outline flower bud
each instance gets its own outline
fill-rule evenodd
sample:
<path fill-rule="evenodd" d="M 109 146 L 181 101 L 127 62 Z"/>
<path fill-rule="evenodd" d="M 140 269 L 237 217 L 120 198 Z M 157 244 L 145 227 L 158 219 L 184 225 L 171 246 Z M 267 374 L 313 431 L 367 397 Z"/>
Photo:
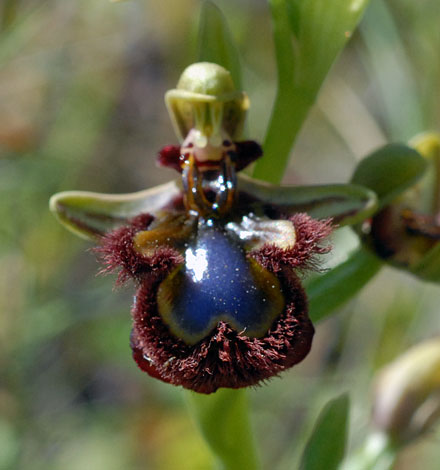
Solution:
<path fill-rule="evenodd" d="M 417 184 L 394 200 L 373 218 L 371 228 L 372 243 L 377 253 L 388 262 L 396 267 L 406 269 L 422 279 L 435 282 L 440 282 L 440 134 L 426 133 L 414 138 L 410 143 L 425 159 L 427 163 L 427 170 Z"/>
<path fill-rule="evenodd" d="M 440 417 L 440 336 L 414 347 L 387 366 L 380 372 L 375 389 L 373 420 L 374 425 L 381 431 L 388 435 L 395 444 L 402 444 L 420 436 Z"/>

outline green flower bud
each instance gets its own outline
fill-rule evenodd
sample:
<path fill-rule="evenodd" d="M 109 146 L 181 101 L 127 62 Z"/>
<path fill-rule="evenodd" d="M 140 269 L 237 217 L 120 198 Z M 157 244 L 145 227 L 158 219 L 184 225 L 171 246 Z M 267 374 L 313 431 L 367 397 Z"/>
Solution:
<path fill-rule="evenodd" d="M 186 68 L 180 78 L 176 89 L 169 90 L 164 97 L 176 134 L 182 142 L 191 130 L 196 129 L 203 136 L 209 137 L 214 139 L 224 131 L 233 139 L 237 138 L 242 129 L 247 109 L 249 108 L 249 101 L 247 95 L 243 92 L 236 90 L 231 75 L 225 68 L 213 63 L 202 62 L 193 64 Z"/>
<path fill-rule="evenodd" d="M 390 203 L 373 218 L 371 229 L 372 243 L 377 253 L 388 262 L 396 267 L 406 269 L 422 279 L 435 282 L 440 282 L 440 135 L 432 133 L 425 133 L 413 139 L 410 143 L 425 159 L 427 163 L 427 170 L 418 183 Z"/>
<path fill-rule="evenodd" d="M 440 416 L 440 337 L 425 342 L 411 349 L 383 369 L 378 378 L 375 389 L 373 422 L 377 429 L 384 433 L 398 446 L 420 436 L 433 425 Z"/>

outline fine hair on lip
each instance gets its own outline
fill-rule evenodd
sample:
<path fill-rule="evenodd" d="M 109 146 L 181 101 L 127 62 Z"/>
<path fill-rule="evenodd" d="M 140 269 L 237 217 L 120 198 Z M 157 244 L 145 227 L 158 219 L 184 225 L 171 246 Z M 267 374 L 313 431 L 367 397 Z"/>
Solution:
<path fill-rule="evenodd" d="M 156 290 L 161 281 L 160 276 L 143 284 L 138 291 L 132 313 L 134 322 L 131 343 L 134 358 L 140 368 L 151 375 L 166 382 L 206 394 L 213 393 L 220 387 L 237 388 L 256 385 L 274 376 L 303 360 L 310 350 L 314 333 L 314 328 L 307 314 L 307 301 L 306 296 L 298 278 L 291 270 L 285 269 L 281 275 L 287 299 L 286 309 L 263 338 L 252 338 L 231 328 L 226 322 L 220 321 L 216 328 L 205 338 L 193 346 L 187 345 L 181 340 L 172 335 L 157 312 Z"/>
<path fill-rule="evenodd" d="M 175 249 L 164 246 L 157 248 L 151 256 L 142 256 L 133 249 L 131 241 L 136 233 L 143 230 L 148 230 L 153 218 L 147 214 L 136 217 L 129 225 L 111 232 L 102 239 L 102 245 L 97 251 L 102 255 L 108 271 L 120 269 L 119 278 L 120 283 L 133 278 L 137 287 L 135 302 L 132 310 L 133 328 L 130 342 L 134 359 L 140 368 L 155 378 L 202 393 L 209 394 L 222 387 L 235 388 L 257 385 L 291 367 L 304 359 L 311 347 L 314 329 L 308 315 L 308 302 L 298 274 L 305 269 L 316 269 L 314 256 L 327 252 L 331 247 L 320 244 L 331 232 L 331 219 L 319 221 L 299 212 L 290 219 L 296 231 L 296 240 L 293 246 L 286 251 L 266 243 L 261 249 L 249 252 L 249 256 L 278 277 L 285 300 L 285 308 L 262 337 L 247 336 L 246 331 L 237 331 L 222 319 L 206 337 L 194 344 L 188 344 L 172 333 L 158 311 L 158 291 L 161 284 L 173 270 L 184 262 L 184 257 Z"/>

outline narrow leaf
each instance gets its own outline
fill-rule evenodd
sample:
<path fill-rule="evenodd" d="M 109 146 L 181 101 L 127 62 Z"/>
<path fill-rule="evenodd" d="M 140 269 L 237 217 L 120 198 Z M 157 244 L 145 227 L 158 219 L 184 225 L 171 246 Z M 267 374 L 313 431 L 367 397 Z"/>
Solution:
<path fill-rule="evenodd" d="M 360 50 L 360 59 L 366 68 L 366 73 L 370 76 L 375 88 L 375 92 L 380 100 L 383 116 L 382 118 L 387 128 L 387 132 L 393 141 L 406 141 L 413 135 L 428 126 L 427 117 L 424 113 L 417 76 L 417 70 L 405 44 L 403 29 L 399 28 L 399 10 L 393 8 L 389 1 L 383 0 L 376 0 L 370 4 L 359 29 L 363 46 Z M 403 116 L 410 116 L 410 119 L 404 119 Z"/>
<path fill-rule="evenodd" d="M 271 206 L 275 206 L 285 214 L 293 214 L 299 212 L 305 212 L 316 218 L 325 218 L 332 217 L 337 225 L 345 225 L 357 223 L 370 216 L 376 210 L 376 197 L 373 192 L 361 186 L 344 184 L 332 185 L 300 186 L 278 186 L 253 179 L 241 174 L 238 179 L 238 185 L 239 191 L 246 193 Z"/>
<path fill-rule="evenodd" d="M 213 394 L 204 395 L 193 392 L 187 392 L 186 396 L 191 413 L 208 445 L 217 459 L 220 468 L 224 470 L 256 470 L 260 468 L 250 423 L 248 409 L 247 391 L 243 389 L 220 389 Z"/>
<path fill-rule="evenodd" d="M 320 414 L 311 436 L 307 443 L 303 453 L 300 465 L 300 470 L 332 470 L 336 470 L 344 457 L 348 430 L 349 400 L 345 394 L 328 402 L 323 409 Z"/>
<path fill-rule="evenodd" d="M 279 182 L 284 172 L 292 146 L 331 66 L 351 35 L 362 15 L 369 0 L 269 0 L 272 16 L 274 41 L 278 74 L 278 91 L 264 143 L 265 157 L 256 164 L 254 176 L 272 182 Z"/>
<path fill-rule="evenodd" d="M 114 194 L 104 194 L 80 191 L 68 191 L 55 194 L 49 201 L 50 209 L 61 223 L 72 232 L 83 238 L 90 239 L 95 239 L 107 232 L 127 222 L 127 220 L 141 213 L 146 213 L 154 214 L 179 194 L 180 190 L 176 181 L 171 182 L 149 189 L 135 193 L 118 195 Z"/>
<path fill-rule="evenodd" d="M 198 60 L 215 63 L 224 67 L 230 71 L 235 85 L 237 89 L 241 89 L 241 72 L 239 54 L 225 19 L 222 13 L 217 6 L 210 1 L 205 1 L 202 6 L 200 21 L 198 40 Z"/>
<path fill-rule="evenodd" d="M 375 192 L 379 199 L 379 206 L 382 207 L 386 205 L 404 191 L 412 186 L 425 172 L 427 165 L 425 161 L 416 150 L 401 144 L 388 144 L 363 159 L 356 168 L 351 180 L 354 183 L 362 185 L 369 188 Z"/>

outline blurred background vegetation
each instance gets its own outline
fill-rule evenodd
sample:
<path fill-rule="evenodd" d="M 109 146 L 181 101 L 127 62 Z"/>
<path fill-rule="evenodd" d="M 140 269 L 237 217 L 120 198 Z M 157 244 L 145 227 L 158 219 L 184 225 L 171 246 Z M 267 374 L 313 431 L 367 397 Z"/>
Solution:
<path fill-rule="evenodd" d="M 208 469 L 210 454 L 186 412 L 181 390 L 155 381 L 139 371 L 132 360 L 129 346 L 131 287 L 112 292 L 113 279 L 96 277 L 97 265 L 89 245 L 66 232 L 47 210 L 48 197 L 56 191 L 74 189 L 104 192 L 133 192 L 174 178 L 173 171 L 155 168 L 156 152 L 165 144 L 176 143 L 163 102 L 163 93 L 174 86 L 182 69 L 195 60 L 200 0 L 132 0 L 115 4 L 104 0 L 0 0 L 0 469 L 47 470 Z M 359 158 L 387 141 L 405 141 L 424 129 L 440 130 L 440 5 L 438 0 L 373 0 L 359 28 L 331 72 L 301 134 L 284 181 L 290 183 L 346 182 Z M 386 267 L 359 295 L 331 318 L 319 324 L 312 354 L 299 366 L 251 393 L 254 422 L 266 468 L 289 469 L 323 403 L 343 391 L 349 391 L 352 403 L 350 446 L 357 447 L 366 435 L 371 408 L 370 393 L 374 372 L 415 343 L 439 333 L 440 288 L 422 283 L 405 274 Z M 262 140 L 275 92 L 275 68 L 268 7 L 264 0 L 217 0 L 229 23 L 242 57 L 244 87 L 252 100 L 247 136 Z M 439 430 L 406 449 L 395 468 L 437 470 L 440 459 Z"/>

